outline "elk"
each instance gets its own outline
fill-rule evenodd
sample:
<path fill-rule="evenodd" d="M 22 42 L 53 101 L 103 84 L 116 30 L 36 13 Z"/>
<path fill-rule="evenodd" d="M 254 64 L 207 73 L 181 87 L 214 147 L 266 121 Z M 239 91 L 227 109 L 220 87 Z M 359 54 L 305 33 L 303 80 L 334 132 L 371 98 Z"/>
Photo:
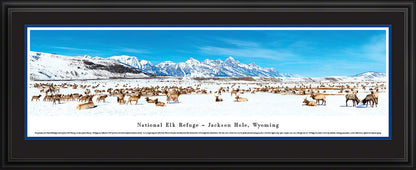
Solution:
<path fill-rule="evenodd" d="M 215 101 L 218 102 L 222 102 L 224 100 L 221 98 L 218 97 L 220 96 L 214 96 L 216 97 Z"/>
<path fill-rule="evenodd" d="M 52 95 L 53 92 L 51 88 L 50 88 L 46 90 L 45 93 L 46 94 L 51 93 Z"/>
<path fill-rule="evenodd" d="M 140 100 L 141 94 L 140 94 L 137 96 L 131 95 L 128 100 L 128 101 L 126 102 L 131 104 L 132 100 L 133 101 L 137 102 L 135 103 L 137 106 L 138 102 L 139 98 Z"/>
<path fill-rule="evenodd" d="M 105 100 L 107 96 L 108 95 L 101 95 L 103 96 L 98 96 L 96 100 L 98 101 L 96 102 L 101 102 L 99 101 L 105 102 Z"/>
<path fill-rule="evenodd" d="M 43 101 L 51 101 L 52 99 L 52 95 L 45 95 L 45 98 L 44 96 Z"/>
<path fill-rule="evenodd" d="M 323 104 L 326 105 L 326 96 L 323 94 L 316 94 L 312 93 L 310 97 L 315 100 L 316 100 L 316 101 L 318 105 L 320 100 L 321 102 L 322 100 L 321 105 Z"/>
<path fill-rule="evenodd" d="M 373 96 L 376 107 L 377 107 L 378 103 L 378 96 L 379 96 L 378 92 L 371 92 L 372 96 Z M 378 90 L 378 89 L 377 88 L 377 90 Z"/>
<path fill-rule="evenodd" d="M 237 103 L 238 102 L 246 102 L 249 100 L 247 98 L 243 98 L 238 96 L 235 97 Z"/>
<path fill-rule="evenodd" d="M 171 103 L 170 102 L 171 99 L 172 101 L 173 99 L 174 103 L 179 103 L 178 98 L 180 94 L 180 92 L 178 91 L 169 91 L 171 92 L 165 91 L 165 93 L 167 97 L 167 102 Z"/>
<path fill-rule="evenodd" d="M 353 90 L 352 92 L 353 94 L 357 94 L 358 92 L 358 90 Z"/>
<path fill-rule="evenodd" d="M 373 107 L 374 107 L 375 100 L 372 94 L 368 94 L 362 101 L 363 104 L 367 106 L 365 107 L 368 107 L 368 103 L 370 103 L 370 106 Z"/>
<path fill-rule="evenodd" d="M 306 99 L 308 98 L 305 98 L 303 102 L 304 103 L 308 106 L 317 106 L 317 103 L 314 101 L 310 101 Z"/>
<path fill-rule="evenodd" d="M 39 96 L 32 96 L 32 97 L 31 101 L 35 100 L 36 101 L 40 101 L 40 99 L 41 95 L 37 95 Z"/>
<path fill-rule="evenodd" d="M 95 106 L 92 100 L 92 99 L 91 97 L 87 103 L 84 103 L 77 105 L 76 109 L 81 110 L 88 109 L 96 107 Z"/>
<path fill-rule="evenodd" d="M 158 100 L 157 99 L 153 100 L 148 97 L 146 97 L 146 101 L 149 103 L 154 103 Z"/>
<path fill-rule="evenodd" d="M 349 100 L 352 100 L 353 101 L 353 105 L 354 107 L 360 103 L 360 101 L 356 95 L 357 94 L 347 94 L 345 95 L 346 99 L 346 106 L 349 106 L 347 104 Z"/>
<path fill-rule="evenodd" d="M 126 101 L 124 99 L 125 95 L 124 94 L 120 96 L 117 96 L 117 103 L 122 104 L 126 103 Z"/>
<path fill-rule="evenodd" d="M 231 97 L 234 93 L 236 96 L 239 91 L 239 89 L 235 90 L 232 90 L 231 93 Z"/>
<path fill-rule="evenodd" d="M 91 92 L 90 89 L 87 89 L 83 92 L 87 95 Z"/>
<path fill-rule="evenodd" d="M 59 105 L 61 100 L 61 95 L 55 95 L 53 96 L 52 97 L 53 104 L 56 104 L 56 101 L 58 101 Z"/>
<path fill-rule="evenodd" d="M 81 101 L 82 103 L 82 101 L 86 102 L 94 97 L 94 95 L 86 95 L 84 96 L 80 96 L 79 101 Z"/>
<path fill-rule="evenodd" d="M 165 103 L 157 101 L 159 100 L 157 99 L 155 99 L 155 105 L 157 106 L 164 107 L 167 105 Z"/>

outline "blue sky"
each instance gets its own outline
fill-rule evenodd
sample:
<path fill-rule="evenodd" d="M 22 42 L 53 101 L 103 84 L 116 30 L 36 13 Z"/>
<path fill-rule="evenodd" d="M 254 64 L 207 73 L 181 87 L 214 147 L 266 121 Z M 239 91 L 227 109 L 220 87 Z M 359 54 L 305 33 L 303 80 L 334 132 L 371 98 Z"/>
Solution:
<path fill-rule="evenodd" d="M 32 30 L 30 36 L 30 51 L 53 53 L 61 55 L 76 56 L 86 55 L 103 57 L 104 58 L 121 55 L 135 56 L 139 59 L 148 60 L 155 64 L 165 61 L 182 62 L 192 57 L 200 61 L 207 59 L 219 59 L 224 60 L 230 56 L 243 63 L 248 64 L 253 62 L 262 67 L 272 67 L 280 72 L 296 74 L 311 77 L 334 76 L 347 76 L 369 71 L 386 72 L 386 47 L 386 31 L 382 30 Z"/>

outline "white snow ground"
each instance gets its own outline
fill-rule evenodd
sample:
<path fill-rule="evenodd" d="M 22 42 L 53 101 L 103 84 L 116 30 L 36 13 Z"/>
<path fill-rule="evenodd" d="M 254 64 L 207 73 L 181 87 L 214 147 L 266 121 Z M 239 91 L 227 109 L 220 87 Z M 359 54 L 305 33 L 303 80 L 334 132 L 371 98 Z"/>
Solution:
<path fill-rule="evenodd" d="M 353 108 L 351 101 L 345 107 L 345 95 L 327 95 L 327 105 L 314 107 L 303 106 L 302 102 L 305 97 L 311 100 L 309 96 L 301 95 L 288 95 L 267 93 L 245 94 L 239 96 L 248 98 L 248 102 L 239 103 L 228 93 L 224 93 L 219 97 L 224 98 L 224 102 L 215 102 L 215 94 L 203 94 L 181 95 L 179 99 L 180 103 L 171 103 L 164 107 L 157 107 L 151 103 L 147 103 L 143 96 L 137 105 L 121 105 L 116 102 L 116 97 L 107 97 L 106 103 L 97 103 L 94 97 L 95 108 L 86 110 L 76 110 L 76 106 L 80 103 L 75 101 L 65 101 L 60 104 L 53 105 L 52 102 L 30 101 L 31 96 L 40 94 L 39 89 L 31 87 L 28 91 L 28 107 L 27 111 L 28 137 L 57 137 L 61 136 L 82 137 L 130 137 L 195 136 L 199 137 L 220 136 L 238 136 L 251 137 L 256 136 L 273 137 L 388 137 L 389 116 L 388 107 L 388 94 L 381 90 L 378 107 L 366 107 L 361 104 Z M 130 84 L 133 88 L 137 85 L 141 86 L 169 85 L 194 86 L 202 82 L 172 79 L 163 80 L 155 79 L 127 79 L 125 80 L 68 81 L 67 83 L 88 84 L 95 85 L 99 83 L 104 86 L 97 89 L 106 89 L 112 87 L 116 84 Z M 282 132 L 279 134 L 173 134 L 111 134 L 98 132 L 154 132 L 154 131 L 171 132 L 185 131 L 198 132 L 224 131 L 247 132 Z M 149 128 L 137 127 L 137 122 L 146 123 L 161 123 L 165 126 L 166 122 L 173 122 L 177 125 L 182 122 L 200 124 L 197 128 L 176 127 L 172 128 L 163 127 L 159 128 Z M 250 127 L 240 128 L 208 128 L 208 123 L 234 124 L 234 122 L 244 122 Z M 219 86 L 230 86 L 232 82 L 213 83 L 209 81 L 201 83 L 201 87 L 210 90 L 217 90 Z M 254 126 L 254 122 L 279 124 L 279 128 L 259 128 Z M 61 89 L 60 94 L 83 93 L 84 89 Z M 35 132 L 97 132 L 94 134 L 88 133 L 84 134 L 80 133 L 55 134 L 51 133 L 41 134 Z M 254 86 L 253 82 L 238 82 L 242 89 Z M 359 99 L 363 99 L 370 92 L 362 90 L 358 94 Z M 159 101 L 166 102 L 166 96 L 150 97 L 151 99 L 159 98 Z M 340 134 L 326 134 L 321 132 L 340 132 Z M 53 84 L 59 84 L 64 81 L 54 81 Z M 363 134 L 363 132 L 378 132 L 376 133 Z M 338 94 L 334 91 L 329 93 Z M 41 83 L 52 83 L 47 81 Z M 299 132 L 306 132 L 300 135 Z M 33 81 L 29 84 L 37 83 Z"/>

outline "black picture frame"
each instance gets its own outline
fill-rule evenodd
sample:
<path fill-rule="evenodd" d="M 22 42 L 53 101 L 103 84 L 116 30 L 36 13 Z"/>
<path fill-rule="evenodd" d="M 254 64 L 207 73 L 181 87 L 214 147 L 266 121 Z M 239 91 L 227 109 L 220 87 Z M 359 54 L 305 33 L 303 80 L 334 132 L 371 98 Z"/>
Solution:
<path fill-rule="evenodd" d="M 2 48 L 1 52 L 2 90 L 2 168 L 24 168 L 28 169 L 51 168 L 70 168 L 74 169 L 87 168 L 135 168 L 139 169 L 158 168 L 162 169 L 171 168 L 208 168 L 213 169 L 228 168 L 243 169 L 316 168 L 328 169 L 337 168 L 400 168 L 411 169 L 415 168 L 414 140 L 415 126 L 415 57 L 414 53 L 415 45 L 414 25 L 415 17 L 415 2 L 410 0 L 401 1 L 299 1 L 295 2 L 285 1 L 266 1 L 262 2 L 240 1 L 229 1 L 225 2 L 205 1 L 198 2 L 188 1 L 104 1 L 2 1 Z M 238 140 L 91 140 L 87 139 L 77 140 L 24 140 L 24 107 L 21 106 L 24 71 L 22 63 L 24 59 L 24 26 L 28 24 L 67 24 L 88 25 L 95 24 L 110 25 L 114 24 L 137 25 L 150 25 L 154 24 L 169 25 L 224 25 L 276 24 L 289 25 L 370 25 L 374 24 L 391 25 L 392 31 L 392 94 L 393 108 L 391 140 Z"/>

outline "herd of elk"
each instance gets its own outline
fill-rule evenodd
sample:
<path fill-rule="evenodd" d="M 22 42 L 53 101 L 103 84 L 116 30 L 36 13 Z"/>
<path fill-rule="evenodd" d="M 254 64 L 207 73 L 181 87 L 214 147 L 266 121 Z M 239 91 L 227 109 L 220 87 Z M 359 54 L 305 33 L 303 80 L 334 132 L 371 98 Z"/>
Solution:
<path fill-rule="evenodd" d="M 284 94 L 309 95 L 314 101 L 310 101 L 305 98 L 303 102 L 306 106 L 326 105 L 326 95 L 319 92 L 326 93 L 326 90 L 333 90 L 339 88 L 342 93 L 346 92 L 346 106 L 348 106 L 348 101 L 352 99 L 354 107 L 361 102 L 368 107 L 368 104 L 373 107 L 378 105 L 378 88 L 385 88 L 384 84 L 374 86 L 370 86 L 368 83 L 360 86 L 369 88 L 372 93 L 368 95 L 361 101 L 357 97 L 358 90 L 353 90 L 360 84 L 334 85 L 321 84 L 315 87 L 317 88 L 302 83 L 293 87 L 289 87 L 284 85 L 278 86 L 273 86 L 257 83 L 258 87 L 252 87 L 244 89 L 234 83 L 232 86 L 220 87 L 216 92 L 201 88 L 201 84 L 197 84 L 193 86 L 184 87 L 178 86 L 164 86 L 138 87 L 133 87 L 127 84 L 118 84 L 112 88 L 107 88 L 106 90 L 96 89 L 100 86 L 105 87 L 104 85 L 81 85 L 65 83 L 59 85 L 51 83 L 37 83 L 33 86 L 37 88 L 42 92 L 45 93 L 43 101 L 50 101 L 54 104 L 59 104 L 63 101 L 74 101 L 90 103 L 91 106 L 93 96 L 97 96 L 96 101 L 97 103 L 104 102 L 104 104 L 107 97 L 117 97 L 117 103 L 122 104 L 128 104 L 133 105 L 132 101 L 137 105 L 140 98 L 144 95 L 147 103 L 154 103 L 158 106 L 165 106 L 165 103 L 158 101 L 160 99 L 150 99 L 149 96 L 155 96 L 166 95 L 166 102 L 170 104 L 172 100 L 175 103 L 179 103 L 179 96 L 183 94 L 215 94 L 215 102 L 221 102 L 224 100 L 219 96 L 223 93 L 230 93 L 232 97 L 235 94 L 235 102 L 248 102 L 247 98 L 240 97 L 241 94 L 249 93 L 254 94 L 257 92 L 263 93 Z M 80 93 L 62 94 L 58 94 L 61 90 L 68 88 L 84 90 Z M 41 95 L 32 96 L 31 101 L 40 101 Z M 125 96 L 129 97 L 127 101 L 125 100 Z"/>

